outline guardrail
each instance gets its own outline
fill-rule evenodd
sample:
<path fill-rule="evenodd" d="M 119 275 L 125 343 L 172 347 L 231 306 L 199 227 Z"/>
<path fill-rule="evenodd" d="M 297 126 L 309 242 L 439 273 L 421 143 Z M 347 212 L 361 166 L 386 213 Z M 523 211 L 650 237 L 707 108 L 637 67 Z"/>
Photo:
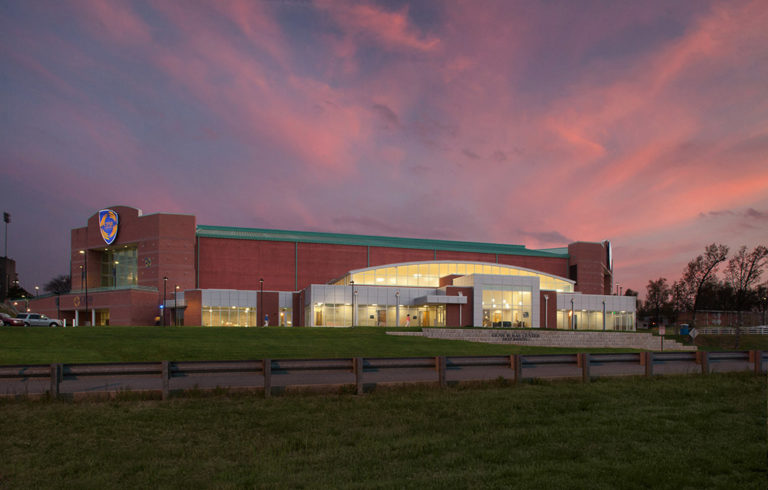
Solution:
<path fill-rule="evenodd" d="M 711 335 L 736 335 L 737 331 L 737 327 L 718 327 L 709 326 L 697 328 L 698 334 Z M 742 335 L 768 335 L 768 326 L 753 326 L 749 327 L 738 327 L 740 330 Z"/>
<path fill-rule="evenodd" d="M 160 391 L 164 400 L 174 391 L 194 388 L 207 379 L 218 387 L 235 387 L 261 389 L 266 397 L 271 396 L 274 384 L 284 389 L 294 386 L 323 385 L 353 385 L 357 394 L 363 394 L 365 384 L 432 382 L 444 387 L 450 382 L 496 379 L 500 376 L 518 383 L 524 379 L 546 379 L 566 377 L 580 377 L 585 383 L 596 377 L 609 376 L 675 374 L 697 372 L 708 375 L 718 365 L 717 371 L 752 371 L 758 375 L 765 372 L 764 366 L 768 361 L 768 351 L 742 351 L 700 352 L 666 352 L 547 354 L 490 356 L 448 356 L 393 358 L 277 359 L 231 361 L 176 361 L 86 364 L 14 365 L 0 366 L 0 395 L 12 396 L 49 394 L 53 399 L 63 394 L 145 391 Z M 187 380 L 186 387 L 172 381 Z"/>

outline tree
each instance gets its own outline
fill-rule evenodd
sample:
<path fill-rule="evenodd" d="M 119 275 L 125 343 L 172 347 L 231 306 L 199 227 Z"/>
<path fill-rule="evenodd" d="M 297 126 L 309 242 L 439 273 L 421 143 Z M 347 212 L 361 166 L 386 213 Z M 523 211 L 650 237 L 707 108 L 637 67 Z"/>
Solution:
<path fill-rule="evenodd" d="M 727 281 L 733 289 L 735 293 L 736 306 L 738 318 L 738 327 L 743 326 L 743 312 L 747 297 L 753 286 L 759 281 L 763 268 L 768 260 L 768 249 L 764 246 L 757 246 L 751 252 L 747 252 L 747 246 L 742 246 L 739 250 L 729 261 L 725 272 Z"/>
<path fill-rule="evenodd" d="M 699 307 L 700 296 L 703 290 L 715 277 L 719 264 L 725 261 L 729 250 L 726 245 L 718 244 L 713 243 L 705 248 L 705 253 L 696 257 L 695 259 L 689 262 L 680 281 L 676 282 L 673 286 L 673 295 L 678 306 L 686 306 L 692 310 L 692 316 L 691 325 L 695 327 L 696 319 L 696 314 Z"/>
<path fill-rule="evenodd" d="M 650 280 L 646 288 L 647 289 L 646 300 L 646 308 L 654 313 L 654 323 L 659 324 L 661 317 L 661 312 L 669 305 L 672 294 L 672 289 L 667 283 L 667 279 L 662 277 L 654 281 L 655 280 Z"/>
<path fill-rule="evenodd" d="M 12 285 L 9 289 L 8 294 L 8 298 L 18 299 L 29 298 L 32 296 L 28 291 L 21 287 L 17 285 Z"/>
<path fill-rule="evenodd" d="M 68 293 L 71 289 L 71 277 L 68 275 L 59 275 L 51 280 L 44 286 L 44 290 L 50 293 L 57 294 L 64 294 Z"/>

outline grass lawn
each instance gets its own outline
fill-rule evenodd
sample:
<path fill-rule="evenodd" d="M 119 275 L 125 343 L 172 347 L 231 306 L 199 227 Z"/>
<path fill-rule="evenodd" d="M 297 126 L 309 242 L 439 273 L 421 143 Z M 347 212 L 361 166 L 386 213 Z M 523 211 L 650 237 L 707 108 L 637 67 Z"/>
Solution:
<path fill-rule="evenodd" d="M 168 401 L 136 400 L 69 402 L 40 402 L 0 400 L 0 488 L 556 488 L 717 488 L 764 489 L 766 480 L 766 378 L 742 374 L 611 379 L 585 384 L 563 381 L 507 386 L 499 382 L 443 389 L 425 388 L 382 389 L 366 395 L 289 395 L 265 399 L 257 396 L 221 394 L 213 397 L 179 398 Z"/>
<path fill-rule="evenodd" d="M 108 327 L 38 328 L 1 327 L 0 332 L 0 365 L 62 362 L 63 363 L 206 360 L 235 360 L 269 358 L 328 358 L 361 356 L 366 357 L 394 357 L 452 355 L 486 355 L 520 353 L 617 351 L 615 349 L 562 349 L 543 347 L 483 344 L 459 341 L 385 335 L 386 330 L 398 330 L 371 327 L 339 328 L 279 328 L 151 327 Z"/>
<path fill-rule="evenodd" d="M 700 335 L 696 337 L 695 345 L 701 350 L 715 351 L 720 350 L 768 350 L 768 335 L 741 335 L 738 343 L 735 335 Z"/>

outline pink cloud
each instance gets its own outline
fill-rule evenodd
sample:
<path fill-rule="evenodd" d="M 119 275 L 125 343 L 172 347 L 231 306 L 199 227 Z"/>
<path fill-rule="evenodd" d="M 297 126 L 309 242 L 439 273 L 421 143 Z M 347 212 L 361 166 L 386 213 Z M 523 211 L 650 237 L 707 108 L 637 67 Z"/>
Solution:
<path fill-rule="evenodd" d="M 387 11 L 370 4 L 362 4 L 355 2 L 343 2 L 327 0 L 322 0 L 316 3 L 317 7 L 328 11 L 347 35 L 359 39 L 367 38 L 377 41 L 386 48 L 395 49 L 404 49 L 427 52 L 434 50 L 440 45 L 440 41 L 437 37 L 421 35 L 411 24 L 408 18 L 408 7 L 403 8 L 400 12 Z"/>
<path fill-rule="evenodd" d="M 152 41 L 152 37 L 149 26 L 140 18 L 128 2 L 106 2 L 98 0 L 83 0 L 75 5 L 88 21 L 86 25 L 98 35 L 109 38 L 115 42 L 123 44 L 130 44 L 145 45 Z"/>

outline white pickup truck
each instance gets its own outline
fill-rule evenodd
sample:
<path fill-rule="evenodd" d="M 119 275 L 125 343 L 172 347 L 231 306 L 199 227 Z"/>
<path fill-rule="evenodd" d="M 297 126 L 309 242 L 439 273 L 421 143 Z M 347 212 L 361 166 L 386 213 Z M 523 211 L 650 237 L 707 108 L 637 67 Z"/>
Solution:
<path fill-rule="evenodd" d="M 21 313 L 17 314 L 16 318 L 21 319 L 24 323 L 25 326 L 40 326 L 61 327 L 63 322 L 57 319 L 53 319 L 41 314 L 35 313 Z"/>

